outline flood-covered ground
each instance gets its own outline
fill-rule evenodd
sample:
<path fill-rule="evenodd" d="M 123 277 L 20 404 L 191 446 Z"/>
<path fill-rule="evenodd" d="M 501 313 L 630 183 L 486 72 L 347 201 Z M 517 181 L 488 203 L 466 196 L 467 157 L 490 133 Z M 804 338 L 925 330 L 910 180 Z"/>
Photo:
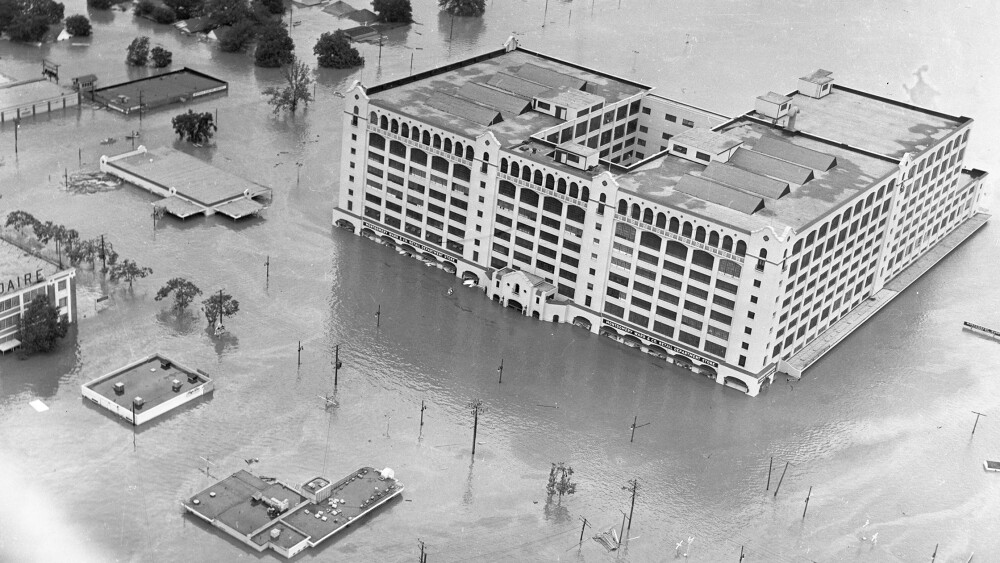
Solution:
<path fill-rule="evenodd" d="M 23 360 L 0 357 L 0 561 L 223 561 L 264 558 L 180 512 L 180 500 L 259 457 L 250 470 L 298 483 L 319 474 L 335 479 L 363 465 L 390 466 L 406 486 L 404 498 L 302 560 L 413 561 L 423 538 L 431 561 L 667 561 L 737 561 L 742 546 L 749 561 L 927 561 L 938 543 L 938 561 L 990 560 L 1000 555 L 1000 478 L 981 469 L 984 458 L 999 456 L 1000 345 L 959 330 L 963 319 L 1000 327 L 998 231 L 990 224 L 812 368 L 802 382 L 778 380 L 755 400 L 576 327 L 541 323 L 499 308 L 449 275 L 330 226 L 338 176 L 341 99 L 334 95 L 355 80 L 386 81 L 416 71 L 495 48 L 514 32 L 526 47 L 650 84 L 661 94 L 730 114 L 745 110 L 757 94 L 794 89 L 794 78 L 823 66 L 844 84 L 978 120 L 967 162 L 1000 173 L 995 140 L 1000 131 L 994 15 L 987 2 L 971 6 L 756 2 L 712 3 L 618 0 L 492 0 L 482 21 L 442 17 L 431 0 L 415 0 L 416 25 L 389 33 L 378 66 L 378 45 L 361 45 L 369 63 L 361 70 L 318 72 L 317 102 L 295 116 L 274 118 L 258 92 L 277 81 L 278 71 L 255 68 L 247 55 L 232 55 L 126 13 L 95 13 L 91 47 L 0 45 L 0 74 L 34 77 L 42 55 L 58 61 L 64 78 L 94 72 L 105 85 L 141 74 L 124 66 L 125 45 L 140 33 L 174 52 L 174 67 L 190 66 L 230 81 L 230 95 L 190 105 L 198 111 L 219 111 L 216 145 L 199 149 L 176 143 L 169 122 L 178 106 L 144 115 L 141 142 L 150 147 L 175 146 L 274 189 L 274 200 L 262 219 L 234 223 L 222 217 L 161 220 L 154 236 L 149 195 L 131 187 L 89 194 L 69 194 L 59 183 L 67 170 L 95 169 L 98 156 L 132 147 L 124 138 L 140 121 L 90 107 L 24 120 L 14 158 L 12 128 L 0 127 L 0 215 L 16 208 L 114 242 L 116 250 L 155 271 L 129 291 L 85 269 L 78 274 L 82 320 L 55 354 Z M 218 383 L 214 396 L 138 430 L 133 430 L 81 400 L 79 385 L 155 350 L 210 373 Z M 178 318 L 152 297 L 167 278 L 190 278 L 207 293 L 223 288 L 240 300 L 241 312 L 226 322 L 230 335 L 213 339 L 200 312 Z M 593 524 L 587 535 L 619 525 L 631 498 L 621 487 L 635 477 L 640 485 L 626 553 L 610 554 L 590 539 L 577 548 L 582 517 Z M 349 24 L 312 8 L 295 8 L 292 36 L 306 61 L 319 34 Z M 559 502 L 544 495 L 549 465 L 560 460 L 574 467 L 577 492 Z M 485 404 L 473 460 L 471 400 Z M 333 356 L 338 344 L 344 366 L 333 389 Z M 97 314 L 92 300 L 110 294 L 110 307 Z M 972 437 L 973 409 L 987 414 Z M 70 0 L 66 14 L 83 12 L 83 0 Z M 27 404 L 36 398 L 51 408 L 39 414 Z M 325 395 L 334 394 L 338 406 L 323 408 Z M 769 492 L 765 490 L 771 457 L 775 466 Z M 791 463 L 775 497 L 775 487 L 786 462 Z M 634 416 L 643 425 L 629 441 Z"/>

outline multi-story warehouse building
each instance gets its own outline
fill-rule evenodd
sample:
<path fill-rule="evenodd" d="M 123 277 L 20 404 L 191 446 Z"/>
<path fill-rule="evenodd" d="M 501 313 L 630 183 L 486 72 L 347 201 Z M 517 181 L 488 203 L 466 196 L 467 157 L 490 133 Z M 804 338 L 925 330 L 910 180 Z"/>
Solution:
<path fill-rule="evenodd" d="M 796 376 L 900 290 L 886 287 L 933 249 L 947 236 L 965 238 L 986 220 L 979 210 L 985 173 L 962 168 L 972 119 L 945 115 L 836 85 L 830 72 L 818 71 L 799 80 L 797 91 L 785 96 L 771 92 L 756 99 L 755 110 L 733 119 L 654 95 L 647 86 L 523 49 L 511 38 L 503 49 L 396 81 L 367 88 L 358 83 L 347 93 L 340 195 L 333 222 L 440 265 L 483 288 L 492 299 L 546 321 L 575 323 L 754 395 L 779 371 Z"/>

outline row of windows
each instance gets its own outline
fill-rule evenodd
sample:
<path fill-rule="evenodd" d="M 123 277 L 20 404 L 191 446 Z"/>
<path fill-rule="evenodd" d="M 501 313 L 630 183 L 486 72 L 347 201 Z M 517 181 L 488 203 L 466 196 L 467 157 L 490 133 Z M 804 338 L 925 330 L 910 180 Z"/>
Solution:
<path fill-rule="evenodd" d="M 660 212 L 655 215 L 655 224 L 653 210 L 649 208 L 642 210 L 638 204 L 632 204 L 631 209 L 624 199 L 619 201 L 617 213 L 623 216 L 629 216 L 633 219 L 652 225 L 687 238 L 692 238 L 696 241 L 727 252 L 732 252 L 739 256 L 746 256 L 746 244 L 743 240 L 736 241 L 734 246 L 734 240 L 729 234 L 720 238 L 719 233 L 713 230 L 710 231 L 701 226 L 695 228 L 690 221 L 681 222 L 677 217 L 672 217 L 668 220 L 666 215 Z M 630 225 L 625 225 L 633 229 Z"/>
<path fill-rule="evenodd" d="M 454 141 L 437 133 L 431 134 L 428 130 L 421 131 L 416 125 L 412 126 L 405 122 L 401 123 L 395 118 L 389 119 L 386 115 L 379 116 L 376 112 L 372 111 L 369 118 L 372 125 L 376 125 L 380 128 L 422 144 L 470 161 L 475 160 L 475 151 L 471 145 L 465 146 L 461 141 Z M 359 108 L 355 106 L 355 114 Z"/>

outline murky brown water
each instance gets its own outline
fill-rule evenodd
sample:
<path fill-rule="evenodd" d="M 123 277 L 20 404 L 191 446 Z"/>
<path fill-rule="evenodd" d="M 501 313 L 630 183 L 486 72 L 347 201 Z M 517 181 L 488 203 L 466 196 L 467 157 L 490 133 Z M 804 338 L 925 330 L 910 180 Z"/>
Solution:
<path fill-rule="evenodd" d="M 0 129 L 0 213 L 19 208 L 78 229 L 87 237 L 105 233 L 121 253 L 155 269 L 130 292 L 80 272 L 82 297 L 111 294 L 111 308 L 86 316 L 58 354 L 26 360 L 0 358 L 0 561 L 222 561 L 262 558 L 180 513 L 179 500 L 212 482 L 202 469 L 223 477 L 259 457 L 252 470 L 298 482 L 319 474 L 335 478 L 364 464 L 393 467 L 406 486 L 405 499 L 302 560 L 413 561 L 419 537 L 427 542 L 430 561 L 605 561 L 615 558 L 589 539 L 577 549 L 581 516 L 600 530 L 619 525 L 630 498 L 620 487 L 635 476 L 641 485 L 625 561 L 671 561 L 679 552 L 696 561 L 737 561 L 743 545 L 749 561 L 927 561 L 938 543 L 938 561 L 990 560 L 1000 555 L 1000 479 L 982 470 L 982 459 L 997 455 L 1000 346 L 959 330 L 962 319 L 1000 327 L 996 228 L 989 225 L 814 367 L 802 382 L 779 382 L 753 400 L 574 327 L 539 323 L 497 307 L 450 276 L 329 226 L 339 167 L 340 100 L 332 94 L 363 74 L 366 82 L 391 79 L 422 68 L 495 48 L 514 31 L 527 47 L 654 85 L 659 93 L 729 114 L 746 109 L 756 94 L 793 89 L 793 79 L 818 67 L 832 69 L 844 84 L 977 119 L 969 163 L 998 173 L 999 83 L 990 56 L 997 51 L 989 4 L 896 6 L 760 2 L 697 3 L 626 0 L 566 1 L 551 1 L 542 29 L 543 1 L 494 0 L 485 19 L 452 23 L 430 1 L 414 1 L 417 26 L 390 34 L 378 69 L 377 46 L 361 46 L 370 63 L 360 72 L 320 72 L 317 103 L 295 117 L 274 119 L 258 94 L 278 73 L 126 14 L 96 15 L 93 47 L 57 45 L 39 49 L 0 43 L 0 73 L 33 77 L 38 56 L 55 57 L 66 77 L 95 71 L 104 85 L 127 77 L 123 48 L 140 32 L 174 51 L 175 64 L 206 70 L 230 81 L 231 94 L 192 107 L 220 113 L 217 147 L 194 152 L 223 168 L 274 187 L 275 199 L 265 219 L 234 224 L 220 217 L 162 221 L 153 239 L 148 195 L 131 188 L 89 195 L 68 194 L 57 183 L 65 168 L 94 167 L 99 154 L 125 150 L 123 136 L 140 123 L 88 107 L 23 123 L 15 160 L 10 126 Z M 134 452 L 131 430 L 81 401 L 78 385 L 156 349 L 209 372 L 218 381 L 215 396 L 139 431 Z M 208 292 L 223 287 L 241 301 L 241 314 L 226 322 L 232 336 L 218 342 L 207 335 L 203 318 L 175 319 L 151 298 L 166 278 L 186 276 Z M 319 33 L 346 24 L 314 9 L 295 9 L 298 54 L 312 62 L 311 47 Z M 553 460 L 574 466 L 579 491 L 559 503 L 546 503 L 545 484 Z M 169 108 L 144 116 L 142 141 L 149 146 L 173 145 Z M 332 391 L 333 349 L 339 343 L 342 361 L 336 408 L 324 410 L 320 396 Z M 471 457 L 471 399 L 485 401 L 475 461 Z M 777 498 L 772 495 L 785 460 L 791 463 Z M 648 424 L 628 443 L 633 416 Z M 973 438 L 971 409 L 986 413 Z M 52 410 L 38 414 L 27 404 L 41 398 Z M 775 457 L 771 491 L 764 490 L 770 456 Z M 422 435 L 418 424 L 421 400 L 429 406 Z M 814 489 L 805 521 L 802 504 L 810 486 Z M 84 11 L 82 0 L 72 0 L 66 14 Z M 497 385 L 495 368 L 503 357 L 504 383 Z M 383 320 L 376 330 L 373 313 L 380 304 Z M 111 135 L 120 140 L 109 148 L 98 141 Z M 296 344 L 306 347 L 297 368 Z"/>

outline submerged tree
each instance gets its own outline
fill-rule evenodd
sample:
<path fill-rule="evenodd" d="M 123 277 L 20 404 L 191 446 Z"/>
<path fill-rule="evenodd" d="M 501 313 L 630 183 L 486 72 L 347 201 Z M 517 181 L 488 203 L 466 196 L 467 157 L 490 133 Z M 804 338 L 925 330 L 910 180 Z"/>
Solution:
<path fill-rule="evenodd" d="M 295 112 L 300 102 L 306 106 L 313 99 L 309 88 L 313 81 L 310 75 L 310 67 L 293 57 L 290 64 L 283 68 L 283 76 L 286 82 L 286 86 L 282 88 L 270 86 L 261 92 L 265 95 L 271 96 L 267 103 L 273 106 L 273 112 L 276 114 L 283 110 Z"/>
<path fill-rule="evenodd" d="M 412 8 L 410 0 L 372 0 L 373 11 L 377 14 L 379 22 L 392 23 L 412 23 Z"/>
<path fill-rule="evenodd" d="M 209 298 L 203 301 L 203 309 L 209 326 L 214 325 L 219 318 L 220 307 L 223 317 L 230 317 L 236 314 L 239 310 L 239 302 L 230 295 L 221 291 L 213 294 Z"/>
<path fill-rule="evenodd" d="M 196 296 L 202 294 L 202 291 L 194 284 L 184 278 L 172 278 L 166 282 L 166 284 L 158 290 L 154 300 L 159 301 L 165 299 L 173 292 L 174 298 L 174 302 L 171 308 L 175 313 L 180 314 L 187 308 Z"/>
<path fill-rule="evenodd" d="M 187 139 L 190 143 L 202 143 L 210 140 L 217 128 L 214 122 L 213 114 L 210 112 L 196 113 L 189 109 L 188 112 L 177 115 L 172 120 L 172 124 L 175 131 L 179 136 L 181 140 Z"/>
<path fill-rule="evenodd" d="M 326 32 L 322 34 L 314 47 L 314 52 L 317 56 L 319 66 L 330 68 L 343 69 L 363 65 L 363 59 L 357 49 L 350 44 L 350 39 L 343 30 L 338 30 L 332 33 Z"/>
<path fill-rule="evenodd" d="M 126 60 L 127 64 L 134 66 L 143 66 L 147 63 L 149 55 L 149 37 L 145 36 L 141 36 L 134 39 L 127 48 L 127 55 Z"/>
<path fill-rule="evenodd" d="M 547 492 L 550 497 L 557 494 L 560 501 L 563 495 L 575 494 L 576 484 L 572 482 L 571 478 L 574 472 L 571 466 L 566 465 L 563 461 L 558 463 L 552 463 L 547 487 Z"/>
<path fill-rule="evenodd" d="M 439 6 L 448 13 L 455 16 L 481 16 L 485 13 L 486 5 L 485 0 L 438 0 Z"/>
<path fill-rule="evenodd" d="M 277 68 L 283 65 L 291 63 L 295 60 L 294 49 L 294 44 L 285 27 L 279 23 L 272 23 L 263 26 L 259 33 L 256 49 L 254 54 L 256 66 L 267 68 Z"/>
<path fill-rule="evenodd" d="M 78 14 L 67 17 L 65 21 L 66 30 L 71 36 L 81 37 L 90 36 L 92 31 L 92 27 L 90 22 L 86 16 Z"/>
<path fill-rule="evenodd" d="M 156 46 L 151 51 L 151 60 L 155 68 L 163 68 L 170 65 L 172 62 L 172 52 L 160 46 Z"/>
<path fill-rule="evenodd" d="M 36 352 L 49 352 L 55 347 L 57 340 L 64 337 L 69 329 L 65 320 L 60 316 L 58 308 L 51 304 L 46 295 L 37 295 L 27 306 L 20 320 L 17 339 L 21 342 L 20 355 L 26 356 Z"/>
<path fill-rule="evenodd" d="M 111 267 L 109 275 L 112 281 L 116 282 L 120 280 L 127 281 L 131 290 L 135 279 L 143 278 L 153 273 L 152 269 L 148 267 L 141 267 L 133 261 L 129 259 L 124 259 L 120 262 L 117 262 Z"/>
<path fill-rule="evenodd" d="M 13 228 L 18 231 L 19 234 L 24 235 L 23 230 L 27 227 L 34 227 L 39 221 L 34 216 L 27 212 L 18 210 L 14 210 L 8 214 L 5 221 L 5 227 Z"/>

